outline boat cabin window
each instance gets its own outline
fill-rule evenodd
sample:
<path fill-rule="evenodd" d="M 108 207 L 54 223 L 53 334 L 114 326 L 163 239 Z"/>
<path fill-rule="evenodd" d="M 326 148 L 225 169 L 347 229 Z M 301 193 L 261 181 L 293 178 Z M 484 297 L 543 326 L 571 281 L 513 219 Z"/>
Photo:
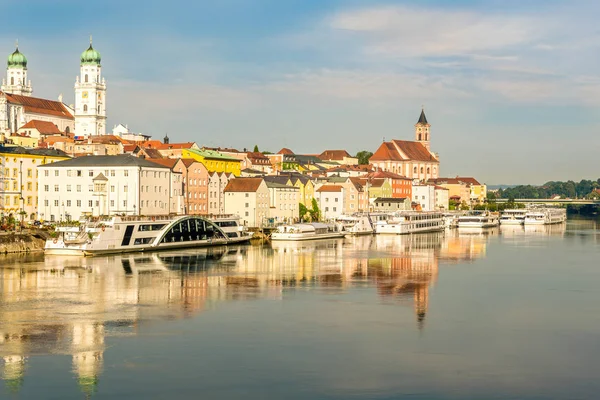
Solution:
<path fill-rule="evenodd" d="M 165 227 L 166 224 L 143 224 L 145 225 L 140 225 L 138 229 L 140 231 L 155 231 L 160 230 Z"/>
<path fill-rule="evenodd" d="M 206 240 L 222 236 L 209 221 L 198 219 L 187 219 L 176 224 L 169 229 L 161 241 L 162 243 L 179 242 L 183 242 L 199 240 Z"/>
<path fill-rule="evenodd" d="M 134 245 L 148 244 L 152 242 L 155 238 L 153 237 L 150 237 L 146 238 L 136 238 L 134 242 Z"/>
<path fill-rule="evenodd" d="M 214 224 L 220 227 L 236 227 L 237 225 L 236 221 L 215 221 Z"/>

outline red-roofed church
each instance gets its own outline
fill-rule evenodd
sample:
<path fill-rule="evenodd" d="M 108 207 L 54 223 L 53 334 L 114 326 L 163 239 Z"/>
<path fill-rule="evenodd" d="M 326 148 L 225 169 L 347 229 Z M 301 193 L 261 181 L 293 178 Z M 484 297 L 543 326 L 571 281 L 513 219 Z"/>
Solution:
<path fill-rule="evenodd" d="M 421 181 L 439 177 L 439 156 L 430 150 L 430 125 L 427 120 L 423 109 L 418 121 L 415 125 L 415 141 L 395 140 L 387 142 L 384 141 L 371 157 L 369 161 L 377 170 L 386 171 L 405 176 L 412 179 L 417 179 Z"/>

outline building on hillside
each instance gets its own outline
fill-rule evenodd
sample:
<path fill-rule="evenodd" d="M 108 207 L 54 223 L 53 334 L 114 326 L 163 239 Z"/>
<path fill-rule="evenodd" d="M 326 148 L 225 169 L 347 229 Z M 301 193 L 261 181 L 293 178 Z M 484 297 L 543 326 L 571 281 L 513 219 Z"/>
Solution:
<path fill-rule="evenodd" d="M 211 215 L 220 215 L 225 213 L 225 203 L 224 190 L 230 181 L 236 178 L 232 173 L 218 172 L 208 172 L 209 179 L 208 188 L 208 213 Z"/>
<path fill-rule="evenodd" d="M 386 212 L 407 211 L 412 209 L 411 198 L 393 198 L 389 197 L 387 198 L 376 198 L 373 202 L 372 211 L 379 212 Z"/>
<path fill-rule="evenodd" d="M 344 197 L 345 193 L 344 188 L 340 185 L 325 184 L 319 187 L 315 190 L 315 198 L 321 211 L 322 218 L 325 220 L 337 218 L 344 213 Z"/>
<path fill-rule="evenodd" d="M 151 139 L 151 135 L 146 135 L 139 133 L 134 133 L 130 131 L 127 125 L 122 124 L 118 124 L 113 127 L 112 134 L 130 142 L 143 142 L 147 141 Z"/>
<path fill-rule="evenodd" d="M 387 142 L 384 141 L 369 160 L 372 165 L 379 170 L 392 172 L 413 179 L 417 179 L 423 181 L 439 177 L 439 159 L 438 155 L 430 150 L 430 124 L 428 123 L 423 110 L 422 111 L 419 119 L 415 126 L 415 141 L 395 140 Z"/>
<path fill-rule="evenodd" d="M 171 168 L 129 155 L 115 155 L 113 156 L 86 156 L 39 166 L 39 212 L 40 218 L 53 221 L 66 220 L 77 220 L 84 216 L 115 215 L 168 215 L 180 211 L 171 209 L 170 197 L 182 195 L 182 190 L 171 189 L 173 184 Z"/>
<path fill-rule="evenodd" d="M 363 176 L 361 177 L 366 178 L 367 182 L 376 179 L 386 179 L 390 181 L 391 185 L 391 197 L 408 198 L 412 198 L 412 190 L 413 180 L 401 175 L 392 172 L 386 171 L 376 171 Z"/>
<path fill-rule="evenodd" d="M 198 150 L 190 148 L 188 149 L 182 149 L 182 158 L 191 158 L 205 165 L 205 166 L 209 172 L 223 172 L 235 175 L 236 177 L 241 175 L 241 161 L 236 158 L 224 155 L 217 151 L 202 149 Z"/>
<path fill-rule="evenodd" d="M 390 179 L 382 178 L 373 178 L 371 179 L 365 179 L 365 189 L 368 193 L 369 203 L 372 204 L 372 200 L 376 198 L 392 198 L 392 185 Z"/>
<path fill-rule="evenodd" d="M 431 183 L 445 188 L 449 190 L 449 198 L 461 203 L 472 204 L 480 204 L 486 201 L 487 195 L 487 188 L 485 184 L 481 184 L 475 179 L 471 177 L 456 177 L 454 178 L 439 178 L 430 180 Z"/>
<path fill-rule="evenodd" d="M 269 189 L 269 214 L 268 218 L 276 222 L 293 223 L 298 217 L 298 212 L 299 204 L 298 200 L 299 196 L 299 188 L 295 186 L 271 181 L 265 177 L 264 179 L 268 189 Z"/>
<path fill-rule="evenodd" d="M 437 210 L 449 210 L 449 190 L 443 187 L 435 185 L 435 206 Z"/>
<path fill-rule="evenodd" d="M 22 126 L 18 129 L 17 133 L 22 135 L 26 135 L 33 138 L 39 139 L 43 139 L 48 136 L 62 136 L 63 134 L 57 126 L 53 123 L 48 121 L 35 120 L 31 120 Z"/>
<path fill-rule="evenodd" d="M 317 156 L 320 160 L 325 161 L 332 161 L 344 165 L 358 165 L 358 158 L 352 156 L 345 150 L 326 150 Z"/>
<path fill-rule="evenodd" d="M 269 217 L 269 190 L 265 182 L 262 178 L 237 178 L 231 180 L 224 189 L 225 207 L 225 213 L 239 216 L 243 224 L 247 226 L 254 227 L 262 226 L 263 222 Z"/>
<path fill-rule="evenodd" d="M 413 202 L 419 205 L 421 211 L 432 211 L 436 210 L 436 200 L 435 196 L 436 194 L 435 185 L 417 184 L 412 186 L 412 198 Z"/>
<path fill-rule="evenodd" d="M 8 136 L 7 144 L 10 144 L 26 148 L 35 148 L 39 147 L 40 138 L 35 138 L 23 133 L 15 133 Z"/>
<path fill-rule="evenodd" d="M 268 174 L 273 172 L 273 167 L 270 160 L 267 156 L 262 153 L 258 152 L 247 152 L 245 159 L 242 163 L 242 167 L 245 169 L 248 168 L 260 171 Z"/>
<path fill-rule="evenodd" d="M 352 177 L 359 177 L 375 171 L 371 165 L 339 165 L 326 170 L 326 175 L 329 176 Z"/>
<path fill-rule="evenodd" d="M 124 154 L 122 141 L 118 137 L 111 135 L 99 135 L 91 136 L 91 135 L 74 141 L 73 151 L 72 155 L 117 155 Z"/>
<path fill-rule="evenodd" d="M 164 143 L 157 148 L 163 157 L 172 158 L 183 158 L 183 149 L 189 149 L 198 150 L 200 149 L 195 142 L 173 143 L 169 143 L 169 139 L 166 135 L 164 139 L 163 138 Z"/>
<path fill-rule="evenodd" d="M 49 164 L 69 159 L 68 155 L 61 151 L 50 149 L 27 149 L 20 147 L 0 147 L 0 212 L 5 216 L 12 215 L 16 217 L 22 212 L 23 220 L 34 220 L 38 218 L 38 189 L 39 183 L 37 166 Z"/>

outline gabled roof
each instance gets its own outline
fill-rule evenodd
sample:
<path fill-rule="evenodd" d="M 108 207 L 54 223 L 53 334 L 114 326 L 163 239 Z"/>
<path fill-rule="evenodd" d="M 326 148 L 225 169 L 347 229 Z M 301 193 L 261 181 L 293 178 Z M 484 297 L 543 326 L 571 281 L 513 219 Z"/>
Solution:
<path fill-rule="evenodd" d="M 432 154 L 422 143 L 412 141 L 394 140 L 392 141 L 401 152 L 405 155 L 407 160 L 426 161 L 438 161 Z"/>
<path fill-rule="evenodd" d="M 224 188 L 224 192 L 256 192 L 264 180 L 261 178 L 247 177 L 243 177 L 234 179 L 228 182 L 227 186 Z"/>
<path fill-rule="evenodd" d="M 417 161 L 438 162 L 434 155 L 421 143 L 412 141 L 397 140 L 393 140 L 390 142 L 384 142 L 371 157 L 369 161 L 385 161 L 389 160 L 396 161 L 410 161 L 412 160 Z"/>
<path fill-rule="evenodd" d="M 363 177 L 370 178 L 381 178 L 385 179 L 386 178 L 398 180 L 413 180 L 409 178 L 392 172 L 386 171 L 376 171 L 367 174 Z"/>
<path fill-rule="evenodd" d="M 353 157 L 345 150 L 327 150 L 325 151 L 319 155 L 317 157 L 322 160 L 343 160 L 344 158 L 348 158 Z"/>
<path fill-rule="evenodd" d="M 268 188 L 282 188 L 299 190 L 299 188 L 295 186 L 271 181 L 265 180 L 265 182 Z"/>
<path fill-rule="evenodd" d="M 471 177 L 457 177 L 456 179 L 472 185 L 481 185 L 475 178 Z"/>
<path fill-rule="evenodd" d="M 159 159 L 163 158 L 163 156 L 158 149 L 152 148 L 144 148 L 140 151 L 142 151 L 149 157 L 147 158 L 155 159 Z"/>
<path fill-rule="evenodd" d="M 287 148 L 283 148 L 276 154 L 281 154 L 294 155 L 293 151 Z"/>
<path fill-rule="evenodd" d="M 22 105 L 27 113 L 45 114 L 70 119 L 74 119 L 73 115 L 69 111 L 65 105 L 61 102 L 32 97 L 12 94 L 2 92 L 6 97 L 9 103 L 18 104 Z"/>
<path fill-rule="evenodd" d="M 173 143 L 165 144 L 163 143 L 157 146 L 156 148 L 160 150 L 179 149 L 188 149 L 192 148 L 195 144 L 195 142 L 187 142 L 183 143 Z"/>
<path fill-rule="evenodd" d="M 286 185 L 289 180 L 290 182 L 290 177 L 286 175 L 266 175 L 268 176 L 264 176 L 264 178 L 265 182 L 269 182 L 282 184 Z"/>
<path fill-rule="evenodd" d="M 150 161 L 157 164 L 168 167 L 168 168 L 173 169 L 175 165 L 179 162 L 179 159 L 165 158 L 161 158 L 157 159 L 151 158 L 153 159 L 147 159 Z"/>
<path fill-rule="evenodd" d="M 35 119 L 28 122 L 19 129 L 35 129 L 42 135 L 54 135 L 62 133 L 54 123 L 47 121 L 35 120 Z"/>
<path fill-rule="evenodd" d="M 38 166 L 38 168 L 57 167 L 94 167 L 98 166 L 105 167 L 128 167 L 133 166 L 151 168 L 169 168 L 150 161 L 127 154 L 122 154 L 120 155 L 87 155 L 67 160 Z"/>
<path fill-rule="evenodd" d="M 343 188 L 342 186 L 336 185 L 324 185 L 315 191 L 320 192 L 341 192 Z"/>
<path fill-rule="evenodd" d="M 108 181 L 108 177 L 107 179 L 106 177 L 103 173 L 99 173 L 94 179 L 93 177 L 93 181 L 98 181 L 96 180 L 104 181 Z"/>

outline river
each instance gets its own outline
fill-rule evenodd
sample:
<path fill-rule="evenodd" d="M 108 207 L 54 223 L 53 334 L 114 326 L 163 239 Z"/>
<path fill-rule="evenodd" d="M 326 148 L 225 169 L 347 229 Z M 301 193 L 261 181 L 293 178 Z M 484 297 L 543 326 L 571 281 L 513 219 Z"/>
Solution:
<path fill-rule="evenodd" d="M 457 232 L 403 236 L 376 236 L 298 243 L 284 243 L 91 258 L 32 255 L 0 258 L 0 399 L 193 399 L 596 399 L 600 390 L 597 366 L 600 355 L 600 225 L 596 220 L 580 219 L 561 225 L 532 228 L 498 228 L 480 232 Z"/>

